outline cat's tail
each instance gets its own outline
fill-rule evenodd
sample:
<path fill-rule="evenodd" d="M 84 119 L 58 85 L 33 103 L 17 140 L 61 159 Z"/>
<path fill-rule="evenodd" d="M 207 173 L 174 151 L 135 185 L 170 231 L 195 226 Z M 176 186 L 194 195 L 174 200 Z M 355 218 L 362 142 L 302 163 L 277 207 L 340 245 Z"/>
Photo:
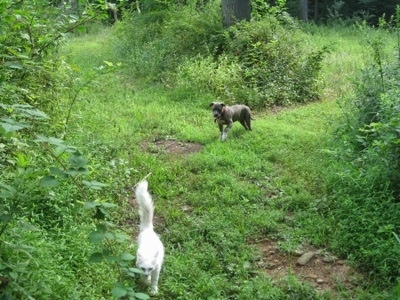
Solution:
<path fill-rule="evenodd" d="M 154 207 L 153 202 L 151 196 L 148 191 L 148 183 L 146 180 L 142 180 L 137 186 L 135 191 L 136 197 L 137 200 L 139 205 L 140 227 L 140 231 L 143 231 L 145 229 L 153 229 L 153 217 Z"/>

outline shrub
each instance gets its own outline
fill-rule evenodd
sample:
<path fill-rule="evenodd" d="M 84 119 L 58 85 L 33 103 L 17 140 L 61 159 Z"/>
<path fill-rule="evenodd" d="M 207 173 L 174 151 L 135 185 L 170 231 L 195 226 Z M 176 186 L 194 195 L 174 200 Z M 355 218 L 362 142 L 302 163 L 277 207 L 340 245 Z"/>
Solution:
<path fill-rule="evenodd" d="M 363 269 L 386 284 L 393 281 L 400 276 L 400 248 L 392 232 L 400 232 L 400 152 L 399 148 L 400 138 L 400 105 L 398 97 L 400 90 L 400 69 L 398 64 L 390 62 L 385 65 L 379 41 L 371 43 L 374 55 L 374 62 L 364 70 L 357 83 L 355 97 L 343 105 L 343 120 L 336 133 L 336 137 L 341 146 L 338 150 L 336 160 L 337 172 L 331 183 L 332 194 L 334 195 L 333 212 L 334 217 L 337 222 L 333 244 L 335 249 L 340 253 L 351 258 Z"/>
<path fill-rule="evenodd" d="M 244 22 L 235 27 L 231 27 L 225 34 L 226 41 L 223 47 L 230 58 L 240 64 L 241 75 L 247 89 L 255 91 L 256 97 L 246 100 L 250 105 L 259 107 L 277 105 L 290 105 L 296 103 L 304 103 L 319 99 L 319 84 L 318 77 L 325 49 L 315 51 L 307 47 L 307 37 L 293 24 L 285 26 L 276 18 L 271 15 L 262 20 L 248 23 Z"/>
<path fill-rule="evenodd" d="M 127 65 L 131 77 L 153 81 L 160 81 L 172 86 L 199 88 L 228 103 L 242 102 L 254 107 L 262 107 L 276 105 L 288 105 L 296 103 L 304 103 L 319 99 L 319 84 L 318 75 L 326 49 L 310 49 L 305 35 L 297 27 L 296 22 L 278 8 L 271 9 L 249 22 L 241 22 L 227 29 L 222 26 L 220 2 L 212 1 L 200 6 L 191 1 L 185 5 L 171 5 L 166 9 L 135 14 L 125 19 L 117 28 L 116 46 Z"/>
<path fill-rule="evenodd" d="M 125 15 L 124 21 L 117 26 L 115 42 L 117 50 L 128 66 L 131 76 L 152 81 L 168 81 L 168 77 L 174 72 L 179 65 L 189 57 L 194 57 L 199 54 L 204 55 L 208 54 L 214 37 L 222 27 L 222 22 L 220 25 L 218 11 L 216 8 L 218 4 L 212 1 L 205 5 L 197 6 L 195 1 L 190 1 L 186 5 L 176 4 L 171 4 L 164 6 L 153 7 L 151 11 L 144 11 L 140 14 L 130 12 Z"/>

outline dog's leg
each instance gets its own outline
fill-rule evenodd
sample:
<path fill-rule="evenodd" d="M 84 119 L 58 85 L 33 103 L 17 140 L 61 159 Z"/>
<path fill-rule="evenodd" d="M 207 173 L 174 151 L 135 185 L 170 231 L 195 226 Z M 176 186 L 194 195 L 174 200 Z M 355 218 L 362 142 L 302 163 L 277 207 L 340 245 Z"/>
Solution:
<path fill-rule="evenodd" d="M 223 125 L 219 123 L 218 126 L 219 126 L 220 134 L 220 140 L 223 140 Z"/>
<path fill-rule="evenodd" d="M 228 131 L 230 130 L 233 124 L 233 122 L 230 122 L 224 130 L 223 130 L 221 138 L 222 141 L 225 141 L 227 138 Z"/>
<path fill-rule="evenodd" d="M 249 130 L 252 131 L 251 126 L 251 118 L 252 120 L 251 115 L 250 113 L 247 118 L 247 121 L 246 122 Z"/>
<path fill-rule="evenodd" d="M 247 130 L 251 130 L 248 125 L 248 124 L 245 120 L 241 120 L 240 122 L 243 127 Z"/>

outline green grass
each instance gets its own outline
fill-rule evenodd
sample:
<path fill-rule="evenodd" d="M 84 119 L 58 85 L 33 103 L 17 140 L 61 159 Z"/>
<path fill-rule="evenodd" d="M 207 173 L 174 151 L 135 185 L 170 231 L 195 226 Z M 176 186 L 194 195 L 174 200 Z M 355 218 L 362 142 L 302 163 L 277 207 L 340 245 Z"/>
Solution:
<path fill-rule="evenodd" d="M 330 131 L 339 110 L 333 99 L 351 92 L 350 79 L 363 60 L 364 46 L 353 40 L 354 30 L 347 33 L 326 29 L 321 32 L 312 32 L 317 45 L 334 44 L 324 66 L 325 100 L 312 104 L 284 109 L 277 113 L 262 111 L 254 111 L 253 131 L 247 132 L 236 122 L 226 142 L 218 141 L 219 133 L 209 110 L 210 96 L 169 89 L 162 86 L 138 86 L 130 79 L 114 73 L 98 78 L 83 94 L 82 100 L 74 104 L 66 138 L 69 143 L 77 146 L 91 159 L 93 179 L 109 183 L 108 196 L 121 207 L 114 214 L 115 222 L 134 235 L 137 230 L 137 214 L 128 203 L 131 196 L 130 189 L 147 174 L 156 207 L 156 230 L 161 236 L 166 248 L 165 264 L 161 274 L 159 299 L 307 299 L 320 299 L 309 287 L 300 284 L 290 273 L 287 279 L 276 286 L 257 266 L 258 251 L 256 240 L 278 238 L 284 250 L 294 249 L 303 242 L 310 242 L 317 246 L 329 247 L 329 234 L 332 229 L 318 207 L 326 201 L 324 174 L 329 167 L 330 159 L 325 153 L 328 147 Z M 77 65 L 83 78 L 88 70 L 101 64 L 103 60 L 114 61 L 112 51 L 106 46 L 112 29 L 98 34 L 71 39 L 63 49 L 69 60 Z M 172 155 L 156 149 L 147 152 L 143 144 L 166 139 L 203 144 L 199 152 L 183 155 Z M 90 289 L 100 298 L 103 290 Z"/>
<path fill-rule="evenodd" d="M 329 27 L 310 25 L 306 24 L 303 29 L 311 35 L 313 44 L 320 47 L 327 46 L 331 53 L 324 60 L 322 71 L 322 76 L 325 82 L 324 99 L 335 100 L 340 97 L 348 97 L 352 94 L 356 71 L 366 66 L 364 62 L 372 60 L 372 52 L 367 40 L 371 39 L 378 39 L 382 40 L 385 46 L 385 52 L 392 55 L 397 43 L 396 39 L 393 33 L 389 33 L 385 31 L 379 31 L 361 26 L 359 27 L 351 27 L 337 26 Z"/>

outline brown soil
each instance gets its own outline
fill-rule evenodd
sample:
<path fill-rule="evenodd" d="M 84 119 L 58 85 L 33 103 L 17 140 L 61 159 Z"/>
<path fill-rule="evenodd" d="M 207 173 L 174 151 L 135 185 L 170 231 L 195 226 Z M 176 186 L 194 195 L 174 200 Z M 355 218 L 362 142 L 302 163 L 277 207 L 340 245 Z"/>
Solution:
<path fill-rule="evenodd" d="M 315 287 L 315 289 L 322 292 L 326 291 L 335 294 L 339 289 L 349 291 L 355 288 L 362 281 L 362 275 L 357 273 L 344 261 L 337 258 L 331 254 L 325 251 L 319 250 L 312 246 L 306 245 L 294 253 L 290 254 L 286 252 L 281 251 L 278 246 L 276 241 L 271 240 L 264 241 L 259 245 L 262 251 L 263 255 L 261 259 L 258 263 L 259 267 L 262 268 L 271 279 L 276 282 L 289 275 L 294 276 L 300 281 L 307 283 Z M 303 266 L 297 264 L 297 261 L 302 254 L 311 252 L 315 253 L 312 259 Z"/>
<path fill-rule="evenodd" d="M 184 155 L 200 151 L 204 146 L 198 143 L 187 142 L 183 142 L 173 139 L 165 139 L 163 140 L 158 140 L 151 142 L 146 141 L 142 143 L 142 149 L 155 154 L 159 154 L 164 153 L 174 155 Z"/>

